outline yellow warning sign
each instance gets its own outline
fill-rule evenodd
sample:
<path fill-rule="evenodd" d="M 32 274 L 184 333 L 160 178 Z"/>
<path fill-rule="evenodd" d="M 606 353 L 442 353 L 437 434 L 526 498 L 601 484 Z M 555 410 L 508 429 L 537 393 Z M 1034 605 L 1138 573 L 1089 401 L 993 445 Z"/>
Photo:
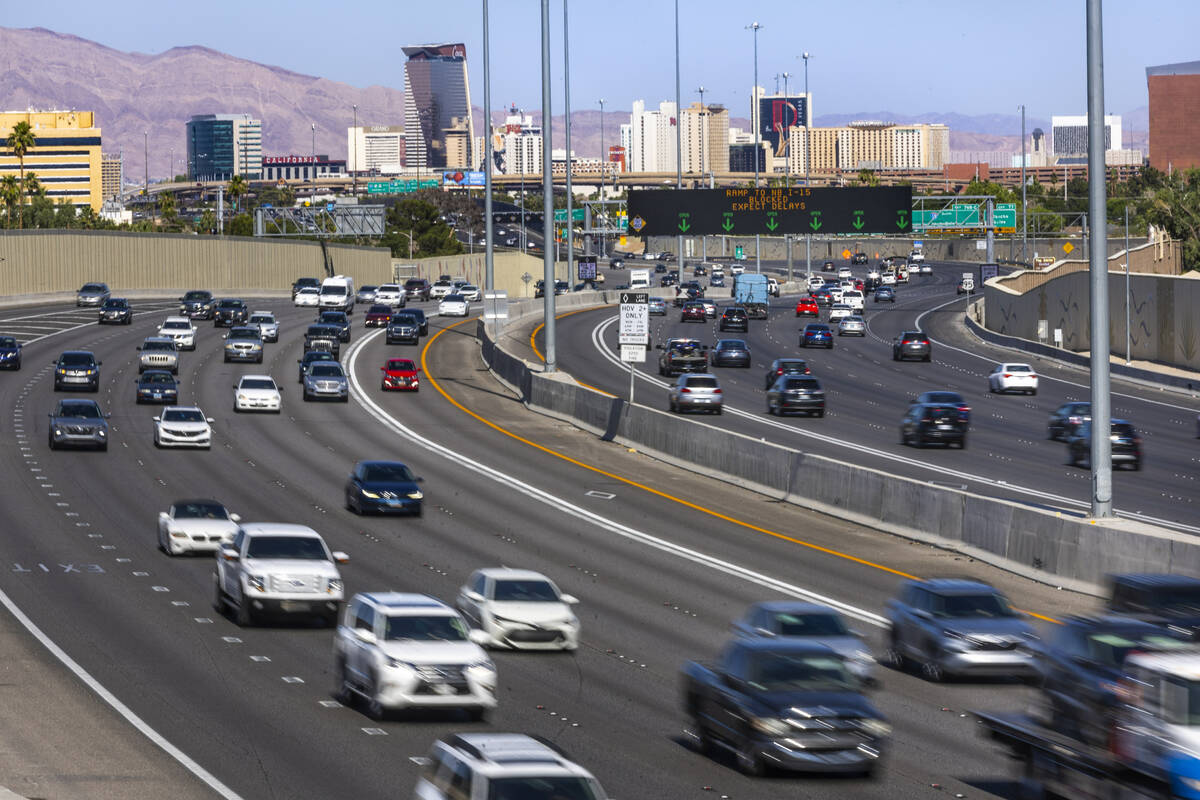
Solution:
<path fill-rule="evenodd" d="M 1069 242 L 1065 242 L 1062 248 L 1065 254 L 1069 254 L 1075 249 L 1073 245 Z"/>
<path fill-rule="evenodd" d="M 847 259 L 851 257 L 851 251 L 848 249 L 844 249 L 841 254 L 843 258 L 847 258 Z"/>

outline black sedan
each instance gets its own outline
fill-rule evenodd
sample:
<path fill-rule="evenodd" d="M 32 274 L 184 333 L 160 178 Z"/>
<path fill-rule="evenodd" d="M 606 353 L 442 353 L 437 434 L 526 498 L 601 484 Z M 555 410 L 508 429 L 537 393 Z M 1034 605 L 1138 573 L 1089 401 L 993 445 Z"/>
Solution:
<path fill-rule="evenodd" d="M 249 315 L 249 310 L 244 301 L 240 299 L 229 298 L 219 300 L 214 307 L 213 316 L 214 327 L 231 327 L 245 323 Z"/>
<path fill-rule="evenodd" d="M 953 405 L 957 407 L 963 420 L 969 423 L 970 415 L 970 408 L 962 395 L 956 392 L 945 390 L 936 390 L 923 393 L 917 397 L 916 403 L 929 404 L 944 404 Z"/>
<path fill-rule="evenodd" d="M 132 309 L 127 299 L 110 297 L 103 302 L 98 313 L 98 324 L 118 324 L 129 325 L 132 321 Z"/>
<path fill-rule="evenodd" d="M 15 337 L 9 336 L 0 336 L 0 367 L 11 370 L 19 370 L 21 367 L 21 344 Z"/>
<path fill-rule="evenodd" d="M 1111 463 L 1114 468 L 1124 464 L 1136 471 L 1141 470 L 1142 454 L 1142 440 L 1128 420 L 1112 419 L 1110 429 L 1111 451 Z M 1073 466 L 1085 466 L 1090 468 L 1092 426 L 1092 420 L 1079 424 L 1066 440 L 1069 452 L 1068 463 Z"/>
<path fill-rule="evenodd" d="M 823 418 L 825 411 L 825 393 L 818 379 L 809 376 L 784 374 L 768 389 L 766 402 L 768 414 L 781 415 L 793 412 L 803 412 Z"/>
<path fill-rule="evenodd" d="M 417 486 L 423 479 L 416 477 L 404 463 L 387 461 L 360 461 L 355 466 L 345 485 L 345 507 L 359 515 L 371 512 L 380 513 L 405 513 L 421 517 L 423 494 Z"/>
<path fill-rule="evenodd" d="M 168 370 L 147 370 L 133 381 L 137 384 L 136 399 L 136 404 L 153 403 L 172 405 L 178 403 L 178 385 L 176 379 Z"/>
<path fill-rule="evenodd" d="M 710 364 L 714 367 L 734 367 L 749 368 L 751 364 L 751 355 L 749 347 L 744 340 L 736 339 L 720 339 L 710 351 Z"/>
<path fill-rule="evenodd" d="M 748 316 L 745 309 L 737 307 L 724 309 L 718 327 L 720 331 L 733 331 L 748 332 Z"/>
<path fill-rule="evenodd" d="M 909 408 L 901 422 L 900 429 L 900 439 L 902 444 L 923 447 L 929 443 L 940 443 L 948 447 L 955 443 L 961 450 L 966 447 L 968 425 L 955 405 L 915 403 Z"/>
<path fill-rule="evenodd" d="M 1064 440 L 1073 434 L 1080 424 L 1091 421 L 1091 409 L 1090 402 L 1084 401 L 1075 401 L 1061 405 L 1051 413 L 1047 425 L 1048 438 L 1052 440 Z"/>

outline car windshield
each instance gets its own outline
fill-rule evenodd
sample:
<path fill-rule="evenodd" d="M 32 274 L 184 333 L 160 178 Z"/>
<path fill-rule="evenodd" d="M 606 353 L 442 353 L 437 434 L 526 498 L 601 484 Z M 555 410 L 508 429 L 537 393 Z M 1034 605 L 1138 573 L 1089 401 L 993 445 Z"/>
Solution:
<path fill-rule="evenodd" d="M 391 311 L 391 307 L 386 305 L 372 305 L 368 311 L 368 314 L 385 314 L 390 315 Z"/>
<path fill-rule="evenodd" d="M 823 613 L 795 614 L 784 613 L 774 614 L 775 632 L 782 636 L 844 636 L 850 635 L 841 618 L 837 614 Z"/>
<path fill-rule="evenodd" d="M 306 351 L 304 358 L 305 362 L 308 363 L 319 361 L 334 361 L 332 354 L 324 351 Z"/>
<path fill-rule="evenodd" d="M 717 344 L 718 349 L 746 349 L 746 343 L 742 340 L 723 340 Z"/>
<path fill-rule="evenodd" d="M 320 288 L 320 295 L 343 296 L 346 294 L 346 286 L 339 284 L 333 284 L 331 285 L 325 285 Z"/>
<path fill-rule="evenodd" d="M 1165 721 L 1173 725 L 1200 726 L 1200 682 L 1177 677 L 1169 677 L 1163 683 L 1163 704 Z"/>
<path fill-rule="evenodd" d="M 699 344 L 695 342 L 675 342 L 671 344 L 672 352 L 683 355 L 688 355 L 692 354 L 698 350 Z"/>
<path fill-rule="evenodd" d="M 800 361 L 782 361 L 778 363 L 778 368 L 786 372 L 803 372 L 807 367 L 806 362 Z"/>
<path fill-rule="evenodd" d="M 487 800 L 594 800 L 597 796 L 590 781 L 582 777 L 564 776 L 524 776 L 522 777 L 494 778 L 488 782 Z"/>
<path fill-rule="evenodd" d="M 342 312 L 323 312 L 320 317 L 320 322 L 325 324 L 336 325 L 343 325 L 348 323 L 348 320 Z"/>
<path fill-rule="evenodd" d="M 223 309 L 234 309 L 241 308 L 244 304 L 239 300 L 221 300 L 218 306 Z"/>
<path fill-rule="evenodd" d="M 205 422 L 206 420 L 202 412 L 196 409 L 168 409 L 163 412 L 162 417 L 162 422 Z"/>
<path fill-rule="evenodd" d="M 762 691 L 776 692 L 789 691 L 845 691 L 858 689 L 856 682 L 839 659 L 821 655 L 760 652 L 752 654 L 747 674 L 750 684 Z"/>
<path fill-rule="evenodd" d="M 1086 640 L 1089 658 L 1106 666 L 1117 667 L 1122 665 L 1127 655 L 1135 651 L 1159 651 L 1186 648 L 1189 644 L 1175 637 L 1153 633 L 1145 636 L 1145 631 L 1114 631 L 1088 636 Z"/>
<path fill-rule="evenodd" d="M 314 287 L 304 287 L 299 290 L 298 294 L 319 294 L 318 288 Z"/>
<path fill-rule="evenodd" d="M 340 365 L 336 363 L 315 363 L 310 369 L 309 373 L 314 377 L 345 377 Z"/>
<path fill-rule="evenodd" d="M 250 538 L 246 554 L 247 558 L 317 560 L 328 560 L 329 557 L 323 544 L 318 538 L 310 536 L 255 536 Z"/>
<path fill-rule="evenodd" d="M 174 384 L 175 380 L 170 373 L 164 372 L 145 372 L 140 380 L 144 384 Z"/>
<path fill-rule="evenodd" d="M 14 337 L 4 336 L 0 338 L 0 348 L 15 348 L 17 345 L 17 341 Z"/>
<path fill-rule="evenodd" d="M 1169 615 L 1194 614 L 1200 613 L 1200 587 L 1177 587 L 1160 590 L 1156 589 L 1149 601 L 1149 605 L 1158 612 Z"/>
<path fill-rule="evenodd" d="M 384 636 L 385 640 L 440 641 L 458 642 L 467 640 L 467 628 L 463 621 L 456 616 L 417 616 L 395 615 L 387 618 Z"/>
<path fill-rule="evenodd" d="M 386 284 L 381 286 L 377 289 L 377 293 L 395 293 L 399 292 L 400 288 L 398 285 L 392 284 Z"/>
<path fill-rule="evenodd" d="M 190 330 L 192 326 L 188 322 L 180 320 L 181 321 L 174 321 L 168 320 L 162 324 L 161 329 L 166 330 Z"/>
<path fill-rule="evenodd" d="M 274 318 L 270 315 L 260 314 L 255 314 L 250 317 L 250 322 L 253 323 L 268 323 L 267 324 L 275 322 Z"/>
<path fill-rule="evenodd" d="M 423 288 L 424 286 L 424 281 L 419 279 L 414 279 L 406 282 L 405 287 L 406 289 Z"/>
<path fill-rule="evenodd" d="M 689 376 L 684 385 L 688 388 L 708 388 L 715 389 L 718 385 L 716 377 L 700 376 Z"/>
<path fill-rule="evenodd" d="M 175 346 L 173 341 L 148 341 L 143 342 L 142 349 L 144 351 L 175 351 Z"/>
<path fill-rule="evenodd" d="M 1134 437 L 1136 434 L 1131 424 L 1127 423 L 1113 423 L 1111 426 L 1111 435 L 1129 438 Z"/>
<path fill-rule="evenodd" d="M 1030 365 L 1020 364 L 1010 364 L 1005 366 L 1005 371 L 1015 373 L 1025 373 L 1032 372 Z"/>
<path fill-rule="evenodd" d="M 273 380 L 269 379 L 242 379 L 240 386 L 241 389 L 277 390 L 277 388 Z"/>
<path fill-rule="evenodd" d="M 257 340 L 260 336 L 260 335 L 257 329 L 234 329 L 229 333 L 228 338 L 231 339 L 244 339 Z"/>
<path fill-rule="evenodd" d="M 370 482 L 412 482 L 416 479 L 410 468 L 403 464 L 397 463 L 377 463 L 364 466 L 363 480 Z"/>
<path fill-rule="evenodd" d="M 228 513 L 223 505 L 213 502 L 187 502 L 174 506 L 174 519 L 202 519 L 225 520 L 229 518 Z"/>
<path fill-rule="evenodd" d="M 128 304 L 126 300 L 122 299 L 110 299 L 104 302 L 104 308 L 127 308 Z"/>
<path fill-rule="evenodd" d="M 395 325 L 415 325 L 419 324 L 417 318 L 411 314 L 403 314 L 401 315 L 393 315 L 390 321 L 390 324 Z"/>
<path fill-rule="evenodd" d="M 552 585 L 547 580 L 499 580 L 494 583 L 493 590 L 493 600 L 500 602 L 556 602 L 560 599 Z"/>
<path fill-rule="evenodd" d="M 806 332 L 817 333 L 828 333 L 828 326 L 824 325 L 811 325 L 806 327 Z"/>
<path fill-rule="evenodd" d="M 930 392 L 925 394 L 925 402 L 936 403 L 960 404 L 964 401 L 959 394 L 952 392 Z"/>
<path fill-rule="evenodd" d="M 414 362 L 410 360 L 400 359 L 394 359 L 387 362 L 386 368 L 391 371 L 415 371 L 416 367 Z"/>
<path fill-rule="evenodd" d="M 470 284 L 466 284 L 461 287 L 461 291 L 465 293 L 473 293 L 478 291 L 478 287 L 474 285 Z"/>
<path fill-rule="evenodd" d="M 1015 613 L 1004 598 L 996 594 L 978 594 L 974 595 L 958 594 L 931 596 L 932 606 L 931 610 L 934 616 L 940 618 L 971 618 L 976 617 L 999 618 L 1015 617 Z"/>
<path fill-rule="evenodd" d="M 92 403 L 65 403 L 60 406 L 57 416 L 66 418 L 89 419 L 99 419 L 102 415 L 98 407 Z"/>
<path fill-rule="evenodd" d="M 450 294 L 445 296 L 443 302 L 451 303 L 460 302 L 464 302 L 465 298 L 460 294 Z"/>
<path fill-rule="evenodd" d="M 211 296 L 209 292 L 197 290 L 189 291 L 184 295 L 184 301 L 207 301 Z"/>
<path fill-rule="evenodd" d="M 69 367 L 88 367 L 90 368 L 95 366 L 94 357 L 89 353 L 65 353 L 60 356 L 59 362 L 60 366 Z"/>
<path fill-rule="evenodd" d="M 80 291 L 82 293 L 96 293 L 105 291 L 105 288 L 102 284 L 90 283 L 83 286 Z"/>
<path fill-rule="evenodd" d="M 312 337 L 337 337 L 339 334 L 337 327 L 321 324 L 323 325 L 312 325 L 306 330 L 306 335 Z"/>
<path fill-rule="evenodd" d="M 785 389 L 792 390 L 816 389 L 820 386 L 817 381 L 813 379 L 789 379 L 786 384 Z"/>

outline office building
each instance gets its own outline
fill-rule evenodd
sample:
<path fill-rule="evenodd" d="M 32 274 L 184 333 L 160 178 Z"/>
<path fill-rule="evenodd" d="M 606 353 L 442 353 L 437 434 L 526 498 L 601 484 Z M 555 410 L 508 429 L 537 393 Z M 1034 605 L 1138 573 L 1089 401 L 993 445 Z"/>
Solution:
<path fill-rule="evenodd" d="M 647 111 L 643 99 L 633 102 L 630 124 L 628 149 L 629 172 L 676 172 L 676 140 L 675 136 L 676 108 L 674 102 L 661 102 L 657 110 Z"/>
<path fill-rule="evenodd" d="M 849 170 L 905 170 L 940 169 L 949 157 L 949 128 L 941 124 L 898 125 L 890 122 L 865 120 L 852 122 L 845 126 L 808 129 L 806 138 L 804 127 L 793 128 L 790 133 L 788 168 L 791 173 L 805 173 L 805 147 L 812 151 L 808 171 Z"/>
<path fill-rule="evenodd" d="M 351 172 L 375 174 L 398 173 L 405 163 L 405 130 L 403 126 L 360 126 L 347 128 L 347 159 L 348 167 Z"/>
<path fill-rule="evenodd" d="M 228 180 L 235 174 L 250 179 L 260 179 L 262 175 L 262 123 L 248 114 L 206 114 L 193 116 L 185 125 L 188 175 L 191 180 Z"/>
<path fill-rule="evenodd" d="M 405 47 L 401 48 L 408 59 L 405 68 L 406 107 L 405 112 L 406 164 L 410 167 L 444 168 L 449 167 L 464 168 L 477 161 L 471 151 L 475 138 L 472 119 L 465 49 L 462 42 Z"/>
<path fill-rule="evenodd" d="M 101 173 L 102 195 L 103 201 L 108 201 L 120 195 L 123 189 L 124 182 L 123 165 L 123 154 L 101 153 Z"/>
<path fill-rule="evenodd" d="M 541 174 L 543 153 L 541 124 L 535 125 L 531 115 L 522 115 L 514 106 L 502 125 L 496 126 L 493 132 L 493 167 L 499 174 Z"/>
<path fill-rule="evenodd" d="M 682 170 L 686 173 L 723 173 L 729 170 L 729 111 L 721 105 L 694 103 L 683 111 L 680 118 L 682 143 Z"/>
<path fill-rule="evenodd" d="M 1149 165 L 1164 172 L 1200 167 L 1200 127 L 1195 123 L 1200 117 L 1200 61 L 1148 67 L 1146 71 L 1149 100 Z"/>
<path fill-rule="evenodd" d="M 755 153 L 757 148 L 759 174 L 767 172 L 767 152 L 766 145 L 760 141 L 757 145 L 752 141 L 748 143 L 729 144 L 729 170 L 732 172 L 755 173 Z"/>
<path fill-rule="evenodd" d="M 101 129 L 94 127 L 94 113 L 90 111 L 19 111 L 0 113 L 0 176 L 20 176 L 20 161 L 7 145 L 6 139 L 17 123 L 24 121 L 29 123 L 36 138 L 34 146 L 26 152 L 24 160 L 25 173 L 35 175 L 48 197 L 56 202 L 66 200 L 77 206 L 90 205 L 94 211 L 100 212 L 103 200 L 101 144 Z"/>
<path fill-rule="evenodd" d="M 1050 151 L 1055 157 L 1074 156 L 1082 156 L 1086 158 L 1088 151 L 1088 119 L 1087 115 L 1077 116 L 1062 116 L 1054 115 L 1051 121 Z M 1122 123 L 1120 115 L 1104 115 L 1104 130 L 1105 150 L 1119 150 L 1122 146 Z"/>
<path fill-rule="evenodd" d="M 333 160 L 323 153 L 315 155 L 296 155 L 265 157 L 261 159 L 263 179 L 269 181 L 287 181 L 291 180 L 308 181 L 324 178 L 344 177 L 347 173 L 346 160 Z"/>

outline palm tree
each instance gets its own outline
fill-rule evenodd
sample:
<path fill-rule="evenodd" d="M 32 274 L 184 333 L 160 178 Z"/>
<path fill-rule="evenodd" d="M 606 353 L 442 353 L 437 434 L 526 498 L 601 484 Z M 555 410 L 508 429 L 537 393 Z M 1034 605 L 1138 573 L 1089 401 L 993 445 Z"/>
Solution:
<path fill-rule="evenodd" d="M 240 213 L 240 198 L 247 193 L 248 189 L 247 183 L 244 177 L 240 175 L 234 175 L 230 181 L 226 192 L 235 200 L 235 213 Z"/>
<path fill-rule="evenodd" d="M 11 229 L 11 215 L 14 205 L 21 199 L 21 184 L 17 177 L 12 175 L 5 175 L 0 180 L 0 199 L 4 204 L 6 208 L 6 227 Z"/>
<path fill-rule="evenodd" d="M 20 177 L 20 185 L 23 191 L 25 186 L 24 163 L 24 158 L 29 149 L 33 148 L 36 143 L 36 137 L 28 121 L 23 120 L 16 123 L 5 141 L 19 161 Z M 20 224 L 23 228 L 23 197 L 19 209 Z"/>

